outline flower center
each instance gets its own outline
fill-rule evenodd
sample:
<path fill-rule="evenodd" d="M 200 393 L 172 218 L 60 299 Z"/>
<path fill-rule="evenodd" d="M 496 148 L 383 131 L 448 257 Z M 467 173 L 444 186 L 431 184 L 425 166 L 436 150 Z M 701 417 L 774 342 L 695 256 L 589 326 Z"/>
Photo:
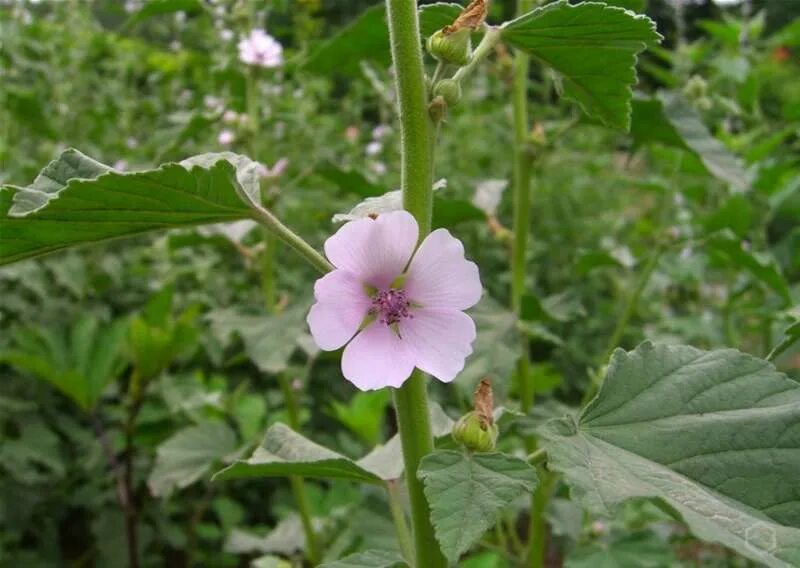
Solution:
<path fill-rule="evenodd" d="M 370 312 L 375 315 L 380 322 L 389 325 L 395 324 L 402 319 L 413 317 L 409 310 L 410 303 L 404 290 L 395 288 L 378 291 L 372 298 L 372 307 Z"/>

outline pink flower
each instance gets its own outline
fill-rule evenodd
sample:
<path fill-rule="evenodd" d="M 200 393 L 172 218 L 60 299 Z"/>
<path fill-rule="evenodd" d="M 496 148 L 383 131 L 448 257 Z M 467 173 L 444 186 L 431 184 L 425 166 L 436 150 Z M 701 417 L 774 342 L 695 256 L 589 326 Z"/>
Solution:
<path fill-rule="evenodd" d="M 257 165 L 257 171 L 260 176 L 264 178 L 276 178 L 281 176 L 287 169 L 289 162 L 288 158 L 282 157 L 276 161 L 272 168 L 260 163 Z"/>
<path fill-rule="evenodd" d="M 235 140 L 235 136 L 234 132 L 228 129 L 225 129 L 220 132 L 218 136 L 218 143 L 224 145 L 228 145 L 232 144 Z"/>
<path fill-rule="evenodd" d="M 323 350 L 336 350 L 346 345 L 342 357 L 342 371 L 345 377 L 361 390 L 401 386 L 416 367 L 444 382 L 452 381 L 462 369 L 476 335 L 474 321 L 462 311 L 478 303 L 482 290 L 477 265 L 465 259 L 463 245 L 445 229 L 438 229 L 429 234 L 415 252 L 419 231 L 415 218 L 404 210 L 380 214 L 376 219 L 365 218 L 345 223 L 325 244 L 325 252 L 335 269 L 315 283 L 315 302 L 307 318 L 314 341 Z"/>
<path fill-rule="evenodd" d="M 247 64 L 269 68 L 279 67 L 283 61 L 283 52 L 281 44 L 268 34 L 262 29 L 253 29 L 250 34 L 238 43 L 239 55 L 240 60 Z"/>

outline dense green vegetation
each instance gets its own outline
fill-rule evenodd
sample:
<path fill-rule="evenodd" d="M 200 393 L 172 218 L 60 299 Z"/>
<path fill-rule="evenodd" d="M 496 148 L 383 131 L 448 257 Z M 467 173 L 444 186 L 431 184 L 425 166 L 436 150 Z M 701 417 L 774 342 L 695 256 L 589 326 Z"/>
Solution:
<path fill-rule="evenodd" d="M 800 566 L 800 78 L 800 4 L 787 0 L 609 0 L 605 3 L 494 0 L 484 25 L 465 31 L 474 52 L 466 65 L 440 63 L 423 51 L 427 82 L 417 84 L 407 53 L 459 16 L 461 6 L 426 3 L 419 10 L 420 40 L 403 42 L 403 7 L 416 14 L 416 2 L 393 0 L 394 62 L 384 3 L 315 0 L 86 0 L 0 2 L 0 481 L 0 566 L 349 566 L 578 567 Z M 317 278 L 331 266 L 316 252 L 346 221 L 402 208 L 456 236 L 479 268 L 484 294 L 468 312 L 478 331 L 463 371 L 449 384 L 414 374 L 403 388 L 359 391 L 343 377 L 340 352 L 319 350 L 306 322 Z M 466 448 L 452 426 L 476 404 L 479 428 L 497 427 L 497 440 Z M 410 488 L 402 457 L 411 431 L 437 451 L 425 455 Z M 425 104 L 423 125 L 414 122 L 414 86 Z M 430 420 L 419 419 L 426 385 Z M 483 378 L 490 378 L 494 399 L 487 404 Z M 263 28 L 281 47 L 252 35 Z M 418 434 L 427 421 L 433 436 Z"/>

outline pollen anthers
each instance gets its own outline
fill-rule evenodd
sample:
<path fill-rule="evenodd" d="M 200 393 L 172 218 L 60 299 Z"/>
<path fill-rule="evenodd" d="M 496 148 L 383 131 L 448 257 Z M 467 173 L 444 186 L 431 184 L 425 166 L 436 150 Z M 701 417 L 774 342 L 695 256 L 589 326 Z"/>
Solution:
<path fill-rule="evenodd" d="M 376 316 L 379 322 L 388 325 L 392 325 L 405 318 L 413 317 L 409 310 L 411 303 L 408 299 L 406 293 L 403 289 L 395 288 L 390 288 L 383 290 L 377 291 L 372 298 L 372 306 L 370 312 Z"/>

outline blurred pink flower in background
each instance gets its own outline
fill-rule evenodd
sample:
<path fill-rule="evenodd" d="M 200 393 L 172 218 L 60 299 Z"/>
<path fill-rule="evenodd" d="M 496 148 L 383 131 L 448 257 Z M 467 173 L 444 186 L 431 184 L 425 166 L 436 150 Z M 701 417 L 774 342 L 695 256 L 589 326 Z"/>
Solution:
<path fill-rule="evenodd" d="M 238 43 L 239 55 L 240 60 L 245 63 L 251 65 L 255 65 L 267 68 L 272 68 L 280 66 L 283 62 L 283 50 L 281 44 L 263 30 L 257 28 L 252 30 L 248 36 L 244 38 Z"/>
<path fill-rule="evenodd" d="M 218 142 L 223 145 L 229 145 L 233 143 L 235 139 L 235 135 L 233 131 L 228 129 L 220 131 L 218 138 Z"/>
<path fill-rule="evenodd" d="M 477 265 L 465 259 L 463 245 L 445 229 L 438 229 L 429 234 L 415 252 L 419 232 L 416 220 L 407 211 L 395 211 L 346 223 L 325 242 L 325 254 L 336 268 L 315 283 L 315 302 L 307 318 L 313 338 L 321 349 L 331 351 L 345 346 L 341 361 L 343 375 L 359 389 L 366 390 L 401 386 L 416 367 L 444 382 L 452 381 L 462 369 L 476 335 L 474 321 L 462 311 L 478 303 L 482 290 Z"/>
<path fill-rule="evenodd" d="M 282 175 L 288 167 L 289 161 L 285 156 L 276 161 L 272 168 L 269 167 L 264 164 L 258 164 L 257 170 L 259 175 L 264 178 L 276 178 Z"/>

